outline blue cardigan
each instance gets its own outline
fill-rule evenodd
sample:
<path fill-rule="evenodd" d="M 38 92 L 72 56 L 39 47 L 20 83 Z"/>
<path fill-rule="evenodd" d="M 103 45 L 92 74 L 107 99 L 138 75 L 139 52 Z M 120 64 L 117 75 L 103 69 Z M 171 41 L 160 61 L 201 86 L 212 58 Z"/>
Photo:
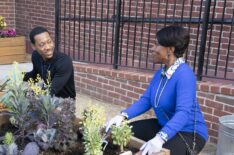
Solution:
<path fill-rule="evenodd" d="M 162 127 L 161 131 L 166 132 L 170 140 L 178 131 L 193 132 L 194 130 L 194 116 L 195 104 L 196 106 L 196 133 L 197 133 L 207 140 L 208 138 L 207 128 L 202 114 L 200 108 L 199 104 L 196 98 L 196 81 L 195 76 L 193 72 L 189 66 L 185 63 L 182 63 L 176 70 L 169 80 L 166 76 L 162 76 L 162 68 L 157 71 L 151 81 L 148 87 L 144 93 L 138 101 L 134 102 L 131 106 L 126 109 L 122 111 L 128 114 L 128 118 L 130 119 L 148 111 L 152 107 L 159 122 Z M 157 107 L 155 107 L 155 101 L 156 99 L 157 102 L 158 98 L 154 99 L 156 94 L 160 81 L 163 77 L 162 83 L 164 83 L 167 81 L 167 83 L 162 93 L 161 92 L 163 84 L 159 88 L 157 97 L 161 93 L 161 96 Z"/>

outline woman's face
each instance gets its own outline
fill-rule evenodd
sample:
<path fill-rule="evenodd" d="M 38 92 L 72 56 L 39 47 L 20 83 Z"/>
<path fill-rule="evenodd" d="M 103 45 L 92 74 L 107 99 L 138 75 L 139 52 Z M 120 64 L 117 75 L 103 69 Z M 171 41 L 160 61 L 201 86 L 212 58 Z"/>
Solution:
<path fill-rule="evenodd" d="M 154 63 L 161 63 L 166 64 L 168 60 L 168 55 L 167 57 L 168 53 L 167 55 L 168 51 L 168 47 L 165 47 L 158 44 L 159 45 L 154 44 L 152 48 L 151 48 L 153 60 Z"/>

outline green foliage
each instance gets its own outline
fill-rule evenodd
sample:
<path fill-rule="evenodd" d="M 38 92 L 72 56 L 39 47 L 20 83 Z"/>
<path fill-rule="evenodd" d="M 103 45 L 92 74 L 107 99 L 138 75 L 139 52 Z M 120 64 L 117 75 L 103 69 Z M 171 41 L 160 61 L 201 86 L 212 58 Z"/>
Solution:
<path fill-rule="evenodd" d="M 47 95 L 51 94 L 50 93 L 51 81 L 50 72 L 48 72 L 48 78 L 46 82 L 44 82 L 42 78 L 41 78 L 39 74 L 38 74 L 36 79 L 34 81 L 31 77 L 28 82 L 28 83 L 31 90 L 34 96 Z"/>
<path fill-rule="evenodd" d="M 14 141 L 14 137 L 12 133 L 11 132 L 7 132 L 4 137 L 3 144 L 8 145 L 12 144 Z"/>
<path fill-rule="evenodd" d="M 60 151 L 64 151 L 72 147 L 76 140 L 76 136 L 74 130 L 75 110 L 75 103 L 74 99 L 69 98 L 65 99 L 49 96 L 49 91 L 50 79 L 46 80 L 47 84 L 42 80 L 38 77 L 35 81 L 32 80 L 28 83 L 23 81 L 24 76 L 19 68 L 17 63 L 13 63 L 13 70 L 9 74 L 8 78 L 9 80 L 6 85 L 5 89 L 5 95 L 0 99 L 9 110 L 11 116 L 10 120 L 12 124 L 16 126 L 18 130 L 15 137 L 20 138 L 21 143 L 27 135 L 30 139 L 30 140 L 38 142 L 39 146 L 45 148 L 54 148 Z M 52 141 L 51 139 L 50 144 L 42 142 L 40 137 L 33 136 L 39 130 L 57 131 Z"/>
<path fill-rule="evenodd" d="M 101 155 L 103 154 L 102 149 L 102 139 L 101 130 L 103 129 L 105 122 L 105 117 L 104 108 L 100 106 L 96 105 L 89 105 L 87 109 L 83 112 L 83 119 L 82 123 L 83 127 L 83 136 L 84 142 L 83 142 L 85 146 L 85 151 L 86 155 Z"/>
<path fill-rule="evenodd" d="M 123 148 L 127 145 L 130 140 L 130 139 L 133 134 L 131 130 L 131 128 L 127 123 L 127 121 L 124 121 L 120 126 L 116 127 L 117 126 L 112 126 L 111 129 L 111 133 L 113 141 L 113 144 L 119 145 L 121 150 L 121 152 L 123 152 Z"/>

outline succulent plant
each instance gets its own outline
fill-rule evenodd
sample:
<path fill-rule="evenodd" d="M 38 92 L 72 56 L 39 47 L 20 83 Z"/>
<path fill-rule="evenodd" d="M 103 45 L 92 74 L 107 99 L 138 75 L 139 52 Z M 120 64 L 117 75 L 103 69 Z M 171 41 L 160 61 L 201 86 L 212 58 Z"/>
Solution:
<path fill-rule="evenodd" d="M 6 132 L 5 136 L 4 137 L 3 143 L 6 145 L 9 145 L 13 143 L 14 141 L 14 137 L 12 133 L 10 132 Z"/>

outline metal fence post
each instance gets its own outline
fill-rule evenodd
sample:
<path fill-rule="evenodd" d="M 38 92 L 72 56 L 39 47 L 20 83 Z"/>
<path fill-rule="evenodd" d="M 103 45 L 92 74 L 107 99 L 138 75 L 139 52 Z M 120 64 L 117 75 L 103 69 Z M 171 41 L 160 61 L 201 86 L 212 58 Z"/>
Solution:
<path fill-rule="evenodd" d="M 201 40 L 199 56 L 198 67 L 197 76 L 197 80 L 201 81 L 202 79 L 203 67 L 204 63 L 204 59 L 206 44 L 207 35 L 209 20 L 210 10 L 211 0 L 206 0 L 205 2 L 205 6 L 204 10 L 205 9 L 203 17 L 202 30 Z"/>
<path fill-rule="evenodd" d="M 55 37 L 54 35 L 55 39 L 55 51 L 57 52 L 59 49 L 59 41 L 60 37 L 59 39 L 60 33 L 60 20 L 59 22 L 60 18 L 60 0 L 55 0 Z"/>
<path fill-rule="evenodd" d="M 117 4 L 116 9 L 117 12 L 115 18 L 116 25 L 115 28 L 115 37 L 114 52 L 114 59 L 113 68 L 116 69 L 118 68 L 118 60 L 119 44 L 119 40 L 120 24 L 121 8 L 121 0 L 117 0 Z"/>

